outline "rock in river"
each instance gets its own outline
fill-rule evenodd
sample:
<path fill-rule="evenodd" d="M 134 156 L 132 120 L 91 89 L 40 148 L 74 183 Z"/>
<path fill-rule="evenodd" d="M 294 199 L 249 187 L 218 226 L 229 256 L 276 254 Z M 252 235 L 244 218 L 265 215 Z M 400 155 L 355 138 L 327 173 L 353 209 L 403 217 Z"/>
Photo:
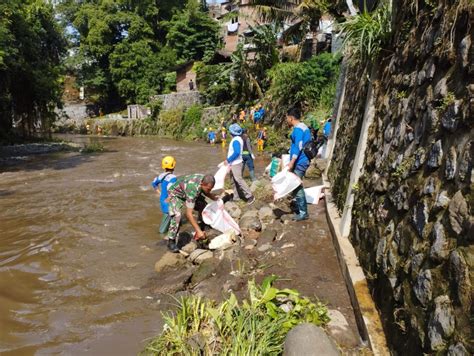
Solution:
<path fill-rule="evenodd" d="M 171 267 L 179 265 L 184 263 L 185 261 L 184 257 L 182 255 L 174 253 L 168 252 L 166 252 L 159 261 L 156 262 L 155 266 L 155 270 L 156 272 L 160 272 L 166 267 Z"/>

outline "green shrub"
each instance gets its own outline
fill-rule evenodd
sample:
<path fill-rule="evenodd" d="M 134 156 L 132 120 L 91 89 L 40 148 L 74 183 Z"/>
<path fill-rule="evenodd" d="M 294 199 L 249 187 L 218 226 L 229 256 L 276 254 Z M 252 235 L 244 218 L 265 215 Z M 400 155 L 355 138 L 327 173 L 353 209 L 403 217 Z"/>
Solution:
<path fill-rule="evenodd" d="M 103 145 L 99 142 L 91 142 L 87 144 L 86 144 L 82 150 L 81 149 L 81 153 L 87 154 L 99 152 L 103 152 L 105 149 Z"/>
<path fill-rule="evenodd" d="M 188 108 L 184 114 L 181 127 L 181 135 L 177 138 L 185 138 L 189 140 L 193 140 L 199 138 L 201 135 L 202 130 L 201 121 L 203 109 L 201 105 L 195 104 Z"/>
<path fill-rule="evenodd" d="M 297 291 L 289 289 L 280 290 L 272 286 L 276 276 L 266 277 L 261 286 L 257 286 L 252 280 L 248 283 L 249 300 L 244 300 L 240 304 L 232 293 L 228 299 L 217 305 L 213 302 L 193 295 L 181 299 L 178 311 L 174 316 L 170 314 L 164 317 L 165 325 L 163 333 L 148 344 L 142 354 L 147 355 L 261 355 L 282 354 L 285 337 L 288 331 L 297 324 L 305 322 L 313 323 L 317 325 L 326 325 L 329 321 L 327 308 L 319 302 L 313 303 L 307 298 L 301 297 Z"/>
<path fill-rule="evenodd" d="M 277 65 L 268 72 L 271 79 L 271 83 L 268 93 L 269 98 L 273 103 L 276 112 L 276 116 L 282 116 L 290 106 L 301 104 L 304 107 L 312 108 L 323 105 L 327 107 L 331 107 L 334 96 L 339 67 L 340 57 L 328 53 L 324 53 L 317 56 L 312 57 L 309 61 L 300 63 L 282 63 Z"/>
<path fill-rule="evenodd" d="M 154 100 L 148 104 L 149 109 L 150 107 L 151 113 L 151 119 L 155 121 L 158 119 L 160 112 L 162 108 L 162 101 L 157 99 L 158 100 Z"/>
<path fill-rule="evenodd" d="M 363 60 L 374 60 L 388 40 L 391 32 L 391 15 L 390 6 L 385 2 L 373 12 L 362 12 L 340 25 L 344 39 L 344 46 L 349 48 L 354 56 Z"/>
<path fill-rule="evenodd" d="M 166 73 L 165 77 L 164 78 L 164 85 L 163 94 L 166 94 L 176 91 L 176 87 L 177 75 L 175 71 Z"/>
<path fill-rule="evenodd" d="M 194 66 L 200 91 L 208 104 L 216 106 L 232 100 L 232 93 L 230 77 L 230 64 L 205 65 L 200 63 Z"/>
<path fill-rule="evenodd" d="M 176 138 L 176 137 L 180 137 L 183 118 L 183 108 L 175 108 L 167 111 L 161 111 L 159 115 L 159 120 L 160 134 L 164 136 Z"/>

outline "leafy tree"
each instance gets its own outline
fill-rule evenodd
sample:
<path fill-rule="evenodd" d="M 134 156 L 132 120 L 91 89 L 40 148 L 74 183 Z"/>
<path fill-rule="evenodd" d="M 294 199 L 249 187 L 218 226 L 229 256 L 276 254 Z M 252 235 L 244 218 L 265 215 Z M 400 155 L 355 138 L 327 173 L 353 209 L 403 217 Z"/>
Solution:
<path fill-rule="evenodd" d="M 205 57 L 210 58 L 215 52 L 219 43 L 219 23 L 209 17 L 206 13 L 202 11 L 198 2 L 194 0 L 189 0 L 184 11 L 176 14 L 173 17 L 167 24 L 168 33 L 166 37 L 168 46 L 175 49 L 179 59 L 183 62 L 191 60 L 200 60 Z"/>
<path fill-rule="evenodd" d="M 292 24 L 283 32 L 285 40 L 294 39 L 301 41 L 308 32 L 316 32 L 318 29 L 319 21 L 323 14 L 328 13 L 337 18 L 343 18 L 342 14 L 346 9 L 346 4 L 342 1 L 320 0 L 250 0 L 249 6 L 254 6 L 263 21 L 275 23 L 281 26 L 288 23 Z"/>
<path fill-rule="evenodd" d="M 208 103 L 216 106 L 232 100 L 232 91 L 230 79 L 231 65 L 227 63 L 212 65 L 205 65 L 202 63 L 199 65 L 195 65 L 195 68 L 200 91 Z"/>
<path fill-rule="evenodd" d="M 174 12 L 183 8 L 185 0 L 168 1 L 162 0 L 83 0 L 79 2 L 72 0 L 63 0 L 59 7 L 64 17 L 74 30 L 74 43 L 78 44 L 74 62 L 80 84 L 86 87 L 87 97 L 93 100 L 106 111 L 120 110 L 125 103 L 146 103 L 150 95 L 164 91 L 166 74 L 176 62 L 176 56 L 173 50 L 163 45 L 167 32 L 164 24 L 173 17 Z"/>
<path fill-rule="evenodd" d="M 270 88 L 267 93 L 271 101 L 278 112 L 285 112 L 290 106 L 299 105 L 309 108 L 315 108 L 321 105 L 330 106 L 334 95 L 335 85 L 337 79 L 340 57 L 328 53 L 324 53 L 313 57 L 308 61 L 300 63 L 281 63 L 277 65 L 269 71 L 269 75 L 271 82 Z"/>
<path fill-rule="evenodd" d="M 60 105 L 61 92 L 60 79 L 61 71 L 60 60 L 65 51 L 66 45 L 62 30 L 55 19 L 54 9 L 51 4 L 38 0 L 3 0 L 0 4 L 0 134 L 6 137 L 14 125 L 22 129 L 23 134 L 32 135 L 39 123 L 46 133 L 50 125 L 55 118 L 54 110 L 56 106 Z"/>
<path fill-rule="evenodd" d="M 240 98 L 241 103 L 258 97 L 262 99 L 263 94 L 269 83 L 267 75 L 267 71 L 279 61 L 276 45 L 276 30 L 274 26 L 268 25 L 263 25 L 252 27 L 253 36 L 240 43 L 239 44 L 236 51 L 232 54 L 232 64 L 233 90 L 236 97 Z"/>

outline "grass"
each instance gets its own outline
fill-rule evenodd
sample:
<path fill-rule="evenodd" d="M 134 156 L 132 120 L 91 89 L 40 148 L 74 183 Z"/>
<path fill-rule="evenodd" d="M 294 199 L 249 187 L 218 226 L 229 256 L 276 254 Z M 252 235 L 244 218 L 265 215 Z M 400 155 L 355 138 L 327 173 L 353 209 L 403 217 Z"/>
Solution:
<path fill-rule="evenodd" d="M 282 353 L 284 340 L 287 333 L 291 328 L 300 323 L 307 322 L 322 326 L 329 322 L 327 307 L 319 302 L 313 303 L 307 298 L 301 297 L 297 291 L 289 289 L 279 290 L 271 285 L 278 277 L 269 275 L 263 282 L 261 286 L 256 285 L 254 281 L 249 281 L 248 287 L 249 299 L 239 303 L 235 295 L 231 294 L 229 298 L 218 304 L 203 298 L 195 296 L 183 297 L 179 302 L 179 307 L 175 315 L 169 314 L 164 316 L 165 324 L 162 334 L 151 340 L 141 355 L 212 355 L 216 354 L 227 355 L 277 355 Z"/>
<path fill-rule="evenodd" d="M 85 154 L 89 154 L 98 152 L 102 152 L 106 149 L 105 148 L 100 142 L 93 142 L 86 144 L 82 150 L 80 151 Z"/>

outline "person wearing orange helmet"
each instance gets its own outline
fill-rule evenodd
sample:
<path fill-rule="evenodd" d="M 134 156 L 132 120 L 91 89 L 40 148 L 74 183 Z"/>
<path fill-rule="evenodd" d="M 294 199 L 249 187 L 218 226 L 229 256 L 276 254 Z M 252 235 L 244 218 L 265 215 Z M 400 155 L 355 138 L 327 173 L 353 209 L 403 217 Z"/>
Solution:
<path fill-rule="evenodd" d="M 171 219 L 170 219 L 168 202 L 167 204 L 166 200 L 168 197 L 168 186 L 177 181 L 177 177 L 173 174 L 176 165 L 176 161 L 174 157 L 170 156 L 165 156 L 162 161 L 162 168 L 164 172 L 154 179 L 151 184 L 156 193 L 160 196 L 160 205 L 163 216 L 159 229 L 159 233 L 163 234 L 168 231 Z"/>

